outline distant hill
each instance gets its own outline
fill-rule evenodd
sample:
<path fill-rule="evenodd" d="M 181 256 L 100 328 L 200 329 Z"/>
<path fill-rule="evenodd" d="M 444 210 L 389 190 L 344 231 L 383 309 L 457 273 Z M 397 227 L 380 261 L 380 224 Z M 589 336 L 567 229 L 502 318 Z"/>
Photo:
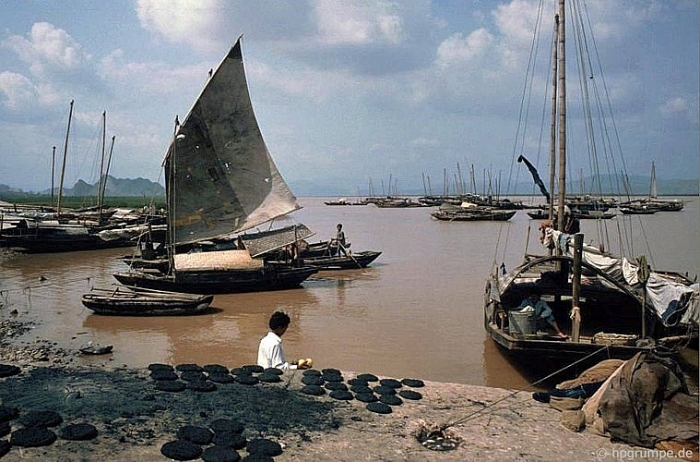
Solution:
<path fill-rule="evenodd" d="M 161 198 L 165 198 L 165 189 L 163 185 L 143 178 L 129 179 L 115 178 L 108 175 L 105 192 L 105 196 L 110 197 L 134 197 Z M 63 195 L 66 197 L 97 197 L 99 185 L 98 183 L 91 185 L 82 180 L 78 180 L 72 188 L 63 188 Z M 51 195 L 51 189 L 38 192 L 27 192 L 4 185 L 0 184 L 0 195 L 15 195 L 22 194 Z M 58 188 L 54 188 L 54 193 L 58 194 Z"/>
<path fill-rule="evenodd" d="M 165 197 L 165 188 L 160 184 L 143 178 L 129 179 L 115 178 L 108 175 L 105 192 L 105 196 L 110 197 Z M 97 196 L 99 184 L 91 185 L 80 179 L 72 188 L 64 189 L 63 194 L 68 197 L 80 197 Z M 50 194 L 50 189 L 46 192 Z"/>

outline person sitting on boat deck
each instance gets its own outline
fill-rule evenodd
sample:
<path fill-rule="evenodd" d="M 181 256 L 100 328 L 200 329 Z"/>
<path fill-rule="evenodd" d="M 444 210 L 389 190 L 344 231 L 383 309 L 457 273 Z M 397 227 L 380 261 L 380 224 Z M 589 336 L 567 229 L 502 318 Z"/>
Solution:
<path fill-rule="evenodd" d="M 299 364 L 287 362 L 281 338 L 288 329 L 290 322 L 289 316 L 285 313 L 280 311 L 275 311 L 271 316 L 268 323 L 270 331 L 261 340 L 259 346 L 257 364 L 265 368 L 276 368 L 284 370 L 297 369 L 305 369 L 308 367 L 304 361 Z"/>
<path fill-rule="evenodd" d="M 346 239 L 344 231 L 342 229 L 343 224 L 339 223 L 337 225 L 337 231 L 336 235 L 335 242 L 338 247 L 338 253 L 339 257 L 341 251 L 347 257 L 347 252 L 345 248 L 346 244 Z"/>
<path fill-rule="evenodd" d="M 532 289 L 529 295 L 521 303 L 516 309 L 517 311 L 524 310 L 530 307 L 534 310 L 535 315 L 537 319 L 538 328 L 542 325 L 545 320 L 556 332 L 556 336 L 560 338 L 567 338 L 567 335 L 561 331 L 553 315 L 552 310 L 546 302 L 540 298 L 540 292 L 536 289 Z"/>

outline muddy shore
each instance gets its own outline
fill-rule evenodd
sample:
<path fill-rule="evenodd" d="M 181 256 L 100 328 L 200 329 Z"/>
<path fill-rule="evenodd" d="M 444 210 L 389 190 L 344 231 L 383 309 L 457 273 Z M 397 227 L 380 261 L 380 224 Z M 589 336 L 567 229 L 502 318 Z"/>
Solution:
<path fill-rule="evenodd" d="M 280 375 L 278 382 L 245 383 L 220 377 L 208 387 L 192 386 L 184 379 L 187 366 L 172 368 L 185 389 L 178 391 L 163 391 L 152 370 L 114 367 L 107 358 L 90 366 L 76 366 L 73 361 L 81 352 L 60 350 L 48 341 L 23 346 L 16 341 L 28 327 L 17 320 L 6 320 L 0 324 L 0 370 L 8 375 L 0 379 L 0 410 L 17 409 L 18 415 L 8 420 L 8 432 L 0 441 L 11 442 L 15 432 L 26 425 L 26 416 L 38 413 L 59 414 L 61 422 L 46 428 L 58 436 L 52 444 L 36 447 L 10 446 L 2 460 L 103 461 L 141 460 L 148 461 L 169 460 L 161 451 L 167 443 L 178 440 L 178 433 L 188 426 L 210 429 L 223 421 L 236 422 L 249 448 L 265 439 L 282 452 L 273 459 L 282 461 L 323 460 L 423 461 L 428 460 L 460 461 L 469 460 L 502 461 L 617 460 L 635 453 L 633 460 L 659 460 L 634 451 L 639 449 L 586 432 L 575 433 L 560 425 L 558 411 L 531 398 L 530 392 L 458 384 L 402 380 L 406 377 L 376 377 L 395 386 L 400 383 L 396 396 L 408 396 L 400 404 L 386 405 L 392 413 L 382 414 L 368 410 L 366 402 L 333 398 L 327 380 L 319 397 L 305 393 L 305 375 L 300 371 Z M 75 424 L 87 424 L 97 430 L 97 437 L 80 441 L 64 439 L 66 429 Z M 448 440 L 441 442 L 437 437 L 437 448 L 454 447 L 448 450 L 433 450 L 435 437 L 423 444 L 426 431 L 441 427 Z M 360 373 L 338 371 L 343 384 L 351 388 Z M 251 455 L 245 447 L 235 451 L 245 460 L 273 460 Z M 225 365 L 230 378 L 241 371 L 234 365 Z M 208 453 L 209 460 L 231 460 L 220 454 Z M 208 371 L 219 370 L 219 365 L 201 365 Z M 202 451 L 212 448 L 214 443 L 200 444 Z M 379 381 L 367 384 L 376 387 Z"/>

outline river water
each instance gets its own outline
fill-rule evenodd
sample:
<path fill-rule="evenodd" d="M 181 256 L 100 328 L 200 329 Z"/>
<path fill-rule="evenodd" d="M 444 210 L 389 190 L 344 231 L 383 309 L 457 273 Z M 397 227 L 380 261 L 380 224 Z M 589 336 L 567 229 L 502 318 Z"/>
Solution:
<path fill-rule="evenodd" d="M 273 310 L 286 310 L 293 322 L 283 339 L 288 358 L 312 357 L 317 368 L 333 367 L 349 371 L 374 373 L 378 375 L 511 388 L 526 387 L 532 378 L 522 375 L 504 356 L 484 332 L 482 318 L 484 284 L 494 261 L 511 269 L 521 261 L 523 252 L 540 253 L 537 237 L 537 223 L 520 210 L 508 223 L 480 222 L 439 222 L 430 218 L 431 208 L 382 209 L 372 206 L 325 206 L 322 198 L 300 198 L 303 209 L 293 214 L 293 221 L 303 223 L 318 233 L 309 242 L 333 237 L 336 223 L 343 223 L 352 250 L 379 250 L 383 253 L 368 269 L 318 273 L 296 290 L 215 296 L 212 313 L 185 317 L 121 317 L 96 315 L 82 305 L 79 298 L 92 287 L 106 287 L 115 283 L 112 274 L 127 267 L 118 257 L 129 252 L 122 249 L 56 254 L 17 255 L 0 263 L 1 318 L 9 317 L 16 308 L 24 319 L 37 320 L 37 327 L 21 341 L 30 342 L 38 338 L 54 341 L 58 346 L 76 349 L 88 341 L 115 347 L 109 356 L 81 357 L 75 361 L 144 367 L 152 362 L 214 364 L 233 367 L 256 362 L 257 343 L 267 330 L 267 321 Z M 635 256 L 645 254 L 654 268 L 699 274 L 700 259 L 698 197 L 688 198 L 684 211 L 637 216 L 619 215 L 600 226 L 593 221 L 581 222 L 586 242 L 616 241 L 618 230 L 632 230 Z"/>

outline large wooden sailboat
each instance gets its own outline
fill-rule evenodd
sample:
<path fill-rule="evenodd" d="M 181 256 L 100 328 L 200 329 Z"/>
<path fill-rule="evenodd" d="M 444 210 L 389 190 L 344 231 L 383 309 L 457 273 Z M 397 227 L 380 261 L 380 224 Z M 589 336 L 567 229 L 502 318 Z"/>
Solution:
<path fill-rule="evenodd" d="M 209 80 L 181 125 L 176 120 L 176 129 L 165 160 L 166 188 L 168 203 L 168 241 L 166 246 L 170 262 L 167 271 L 140 268 L 115 274 L 116 279 L 126 285 L 170 291 L 208 294 L 286 289 L 298 286 L 318 269 L 297 263 L 281 264 L 265 260 L 265 255 L 313 235 L 305 226 L 293 226 L 279 231 L 271 230 L 256 239 L 256 234 L 244 233 L 299 209 L 296 199 L 277 169 L 262 137 L 249 96 L 239 38 Z M 212 248 L 202 248 L 201 243 L 218 240 L 226 244 Z"/>
<path fill-rule="evenodd" d="M 672 353 L 696 337 L 700 308 L 697 285 L 680 274 L 651 270 L 643 256 L 632 260 L 615 256 L 583 243 L 583 234 L 566 228 L 568 220 L 564 207 L 554 207 L 553 201 L 549 201 L 548 221 L 541 225 L 541 240 L 549 252 L 544 255 L 526 255 L 523 263 L 509 272 L 502 271 L 496 263 L 486 285 L 484 308 L 485 331 L 497 344 L 526 364 L 563 363 L 587 357 L 596 362 L 608 357 L 628 358 L 640 351 Z M 566 196 L 566 82 L 564 29 L 565 21 L 564 0 L 558 0 L 558 13 L 556 17 L 554 56 L 556 65 L 553 81 L 556 97 L 552 97 L 553 124 L 550 165 L 558 165 L 558 204 L 564 204 Z M 535 310 L 520 305 L 533 292 L 551 308 L 556 325 L 544 322 Z M 553 192 L 555 182 L 553 173 L 550 178 Z M 558 334 L 558 328 L 568 336 Z"/>

